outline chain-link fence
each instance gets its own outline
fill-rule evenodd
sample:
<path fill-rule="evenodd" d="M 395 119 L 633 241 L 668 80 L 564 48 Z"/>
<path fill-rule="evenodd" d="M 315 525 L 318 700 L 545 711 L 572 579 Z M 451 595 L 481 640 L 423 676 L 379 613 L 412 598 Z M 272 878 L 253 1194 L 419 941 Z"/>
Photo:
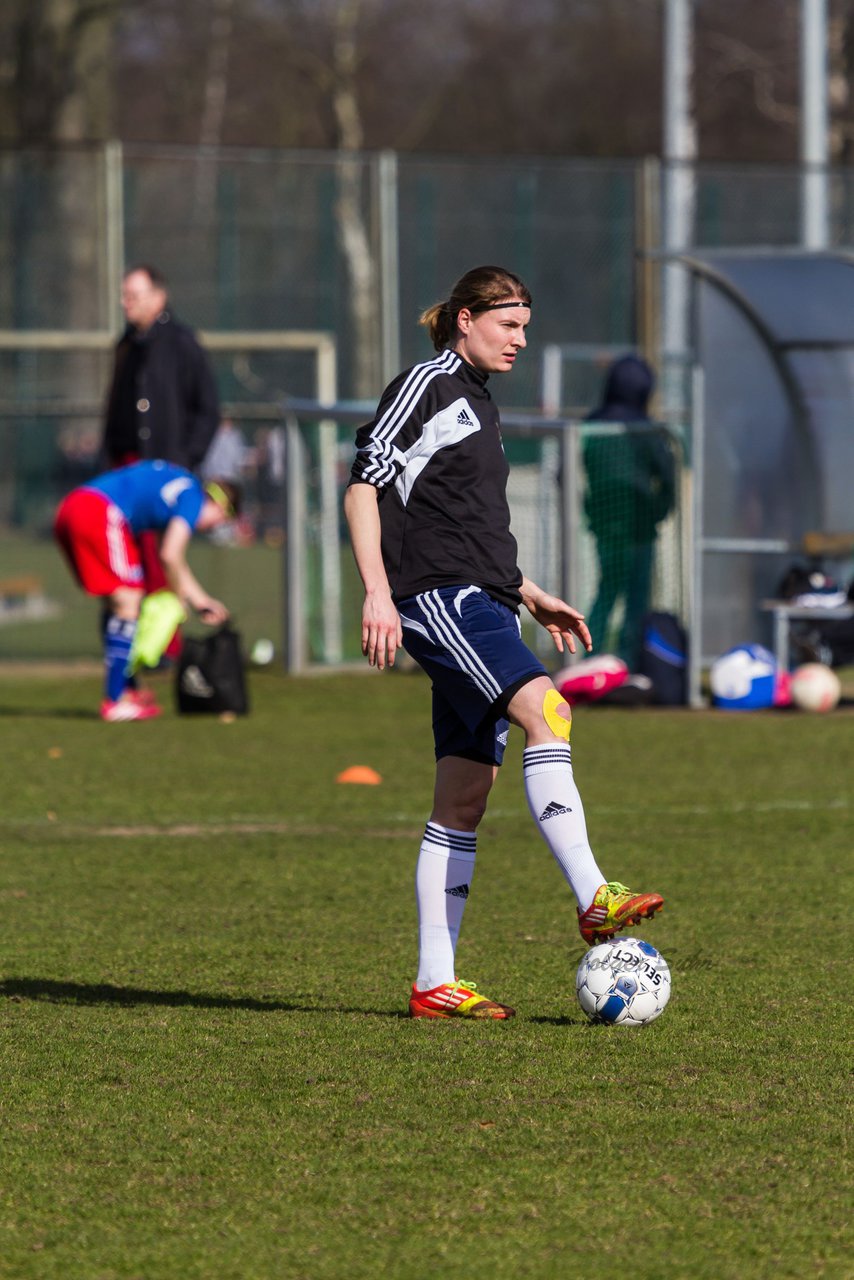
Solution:
<path fill-rule="evenodd" d="M 597 619 L 597 651 L 618 652 L 631 646 L 627 638 L 649 608 L 662 609 L 682 617 L 688 614 L 691 503 L 682 434 L 662 424 L 601 424 L 539 419 L 510 411 L 503 416 L 502 437 L 510 469 L 508 498 L 520 565 L 527 576 Z M 306 406 L 288 416 L 289 497 L 286 506 L 287 555 L 284 598 L 289 664 L 296 670 L 318 662 L 359 660 L 362 593 L 341 516 L 343 494 L 354 455 L 354 426 L 360 415 L 354 407 L 332 406 L 324 423 L 319 420 L 319 408 Z M 551 668 L 561 664 L 550 637 L 522 610 L 522 624 L 529 644 Z"/>
<path fill-rule="evenodd" d="M 334 384 L 321 393 L 327 400 L 368 399 L 401 367 L 431 354 L 416 316 L 476 262 L 504 262 L 527 280 L 535 300 L 527 353 L 512 376 L 495 389 L 504 410 L 580 417 L 596 398 L 594 386 L 601 361 L 621 350 L 640 349 L 658 366 L 660 220 L 662 169 L 657 163 L 566 160 L 497 161 L 411 156 L 122 147 L 112 143 L 103 147 L 0 152 L 0 569 L 0 658 L 93 653 L 94 630 L 48 539 L 52 510 L 63 493 L 98 469 L 102 408 L 111 366 L 110 346 L 121 328 L 118 286 L 128 262 L 151 261 L 166 272 L 176 313 L 210 339 L 221 397 L 247 442 L 247 515 L 240 547 L 196 548 L 199 573 L 214 592 L 231 593 L 248 630 L 283 645 L 281 405 L 289 398 L 319 396 L 316 352 L 268 339 L 299 333 L 324 336 L 334 351 Z M 694 171 L 697 244 L 794 246 L 799 242 L 801 173 L 796 169 L 700 166 Z M 844 245 L 854 231 L 854 191 L 849 174 L 830 175 L 831 242 Z M 579 373 L 565 378 L 558 402 L 548 404 L 548 352 Z M 552 501 L 542 485 L 549 454 L 545 443 L 529 480 L 541 506 Z M 683 431 L 689 410 L 685 398 L 668 421 Z M 340 590 L 351 593 L 351 570 L 340 570 Z M 61 626 L 50 620 L 55 607 L 64 610 Z"/>

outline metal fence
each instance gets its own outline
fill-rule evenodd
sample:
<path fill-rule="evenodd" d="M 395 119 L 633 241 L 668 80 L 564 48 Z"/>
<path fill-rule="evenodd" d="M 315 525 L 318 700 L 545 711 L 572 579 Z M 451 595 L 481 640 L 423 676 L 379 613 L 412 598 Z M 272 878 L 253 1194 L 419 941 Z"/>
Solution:
<path fill-rule="evenodd" d="M 604 494 L 600 483 L 596 502 L 612 508 L 594 535 L 588 515 L 588 445 L 595 439 L 616 439 L 635 442 L 643 435 L 656 435 L 672 459 L 675 503 L 657 532 L 643 531 L 650 544 L 650 588 L 646 606 L 688 617 L 691 611 L 690 591 L 692 499 L 682 433 L 662 424 L 597 424 L 530 416 L 511 411 L 502 418 L 502 439 L 510 467 L 508 498 L 519 563 L 526 575 L 546 589 L 572 602 L 589 616 L 599 590 L 603 526 L 631 536 L 642 522 L 640 493 L 627 494 L 626 453 L 617 462 L 615 481 Z M 369 416 L 370 407 L 301 405 L 290 406 L 287 423 L 288 478 L 285 507 L 286 556 L 284 586 L 285 627 L 283 636 L 287 666 L 296 672 L 316 663 L 358 660 L 363 595 L 341 519 L 342 499 L 354 454 L 354 425 Z M 528 643 L 552 669 L 561 664 L 550 637 L 522 609 L 522 623 Z M 616 653 L 628 599 L 620 591 L 604 634 L 604 649 Z"/>
<path fill-rule="evenodd" d="M 413 156 L 132 147 L 109 145 L 0 154 L 0 584 L 26 577 L 42 581 L 44 599 L 70 611 L 75 598 L 45 536 L 56 499 L 95 468 L 112 341 L 122 325 L 118 301 L 122 270 L 129 261 L 153 261 L 167 274 L 177 314 L 209 337 L 226 412 L 239 423 L 254 458 L 260 458 L 282 427 L 281 404 L 290 397 L 374 397 L 397 369 L 430 354 L 416 315 L 475 262 L 505 262 L 529 282 L 536 303 L 525 359 L 497 391 L 505 413 L 538 411 L 575 418 L 590 408 L 601 356 L 641 348 L 659 368 L 661 167 L 656 161 L 478 160 Z M 699 165 L 695 171 L 696 243 L 707 245 L 797 245 L 801 233 L 799 170 Z M 284 644 L 281 557 L 268 475 L 257 467 L 247 475 L 253 523 L 242 551 L 258 562 L 258 587 L 239 608 L 254 631 Z M 23 623 L 21 609 L 41 606 L 12 597 L 10 621 L 0 585 L 0 658 L 92 650 L 91 628 L 66 625 L 50 642 L 48 621 Z M 854 239 L 854 187 L 849 173 L 830 174 L 831 242 L 844 245 Z M 334 353 L 334 380 L 319 394 L 317 353 L 273 338 L 307 332 L 328 341 Z M 212 589 L 229 590 L 234 549 L 212 548 Z M 547 366 L 555 352 L 584 376 L 563 376 L 556 402 L 549 402 Z M 345 185 L 358 196 L 347 215 L 361 236 L 344 235 L 341 195 Z M 686 427 L 691 407 L 685 396 L 669 409 L 671 426 Z M 239 572 L 237 595 L 254 575 Z M 343 569 L 340 591 L 352 591 Z"/>
<path fill-rule="evenodd" d="M 198 328 L 213 330 L 321 329 L 336 334 L 342 354 L 352 347 L 352 264 L 342 245 L 340 199 L 343 160 L 332 153 L 147 148 L 109 143 L 102 147 L 0 152 L 0 329 L 77 331 L 116 328 L 120 274 L 127 261 L 154 260 L 170 278 L 178 310 Z M 662 167 L 656 161 L 482 160 L 370 154 L 353 158 L 360 216 L 382 306 L 376 350 L 395 366 L 416 358 L 421 348 L 413 317 L 475 261 L 506 261 L 527 280 L 536 299 L 535 343 L 622 343 L 638 341 L 638 249 L 659 249 Z M 799 244 L 802 171 L 792 168 L 701 166 L 695 168 L 695 243 L 704 247 Z M 854 177 L 841 169 L 830 174 L 831 245 L 850 244 L 854 235 Z M 353 395 L 346 357 L 342 361 L 342 395 Z M 378 367 L 378 383 L 390 373 Z"/>

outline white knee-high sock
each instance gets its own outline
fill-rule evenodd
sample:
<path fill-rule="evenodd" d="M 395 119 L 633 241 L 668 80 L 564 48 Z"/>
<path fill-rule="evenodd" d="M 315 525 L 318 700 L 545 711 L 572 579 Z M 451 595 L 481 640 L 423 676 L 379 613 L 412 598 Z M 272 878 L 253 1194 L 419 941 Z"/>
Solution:
<path fill-rule="evenodd" d="M 524 781 L 529 808 L 536 824 L 558 863 L 582 910 L 586 910 L 605 878 L 598 867 L 589 843 L 581 798 L 573 778 L 569 744 L 547 744 L 525 748 L 523 755 Z"/>
<path fill-rule="evenodd" d="M 462 918 L 472 879 L 476 854 L 476 833 L 455 831 L 428 820 L 420 849 L 416 872 L 416 895 L 419 917 L 419 964 L 416 986 L 418 990 L 427 990 L 455 980 L 454 956 Z"/>

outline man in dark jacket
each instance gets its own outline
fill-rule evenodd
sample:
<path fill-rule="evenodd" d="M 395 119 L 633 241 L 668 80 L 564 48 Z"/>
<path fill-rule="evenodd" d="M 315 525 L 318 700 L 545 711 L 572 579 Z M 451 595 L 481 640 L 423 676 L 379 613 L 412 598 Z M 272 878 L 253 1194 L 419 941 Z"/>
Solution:
<path fill-rule="evenodd" d="M 121 304 L 128 324 L 116 347 L 113 378 L 107 406 L 104 439 L 104 450 L 108 464 L 115 467 L 142 459 L 161 459 L 194 470 L 199 467 L 219 424 L 219 405 L 215 381 L 206 357 L 192 331 L 175 320 L 169 310 L 166 280 L 156 268 L 149 266 L 131 267 L 123 278 Z"/>
<path fill-rule="evenodd" d="M 675 471 L 672 451 L 664 432 L 650 431 L 588 434 L 583 449 L 587 483 L 585 510 L 590 528 L 596 538 L 600 572 L 597 596 L 587 619 L 594 649 L 599 651 L 605 643 L 609 619 L 620 597 L 624 602 L 624 614 L 616 651 L 633 672 L 638 669 L 642 639 L 642 620 L 649 607 L 654 547 L 658 525 L 673 508 L 675 496 Z M 642 358 L 629 354 L 616 360 L 607 372 L 602 403 L 587 417 L 590 422 L 629 424 L 648 423 L 648 404 L 655 380 L 651 368 Z"/>
<path fill-rule="evenodd" d="M 129 268 L 122 279 L 121 305 L 128 325 L 116 346 L 112 384 L 107 402 L 103 448 L 106 466 L 115 468 L 141 461 L 162 460 L 197 472 L 219 425 L 220 410 L 216 385 L 210 365 L 192 330 L 175 320 L 168 308 L 168 290 L 165 278 L 155 266 L 139 265 Z M 160 559 L 157 536 L 147 531 L 139 537 L 146 592 L 151 593 L 167 586 Z M 176 658 L 181 648 L 178 634 L 167 650 L 168 658 Z"/>

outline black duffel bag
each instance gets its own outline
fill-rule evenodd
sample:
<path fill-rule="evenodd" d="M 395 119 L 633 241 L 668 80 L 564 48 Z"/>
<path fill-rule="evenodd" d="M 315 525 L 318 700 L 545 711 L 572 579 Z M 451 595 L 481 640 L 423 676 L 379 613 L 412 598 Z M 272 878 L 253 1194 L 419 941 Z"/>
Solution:
<path fill-rule="evenodd" d="M 240 634 L 227 623 L 207 636 L 185 636 L 176 673 L 176 697 L 178 711 L 182 713 L 230 713 L 243 715 L 249 712 L 245 662 L 242 651 Z"/>

